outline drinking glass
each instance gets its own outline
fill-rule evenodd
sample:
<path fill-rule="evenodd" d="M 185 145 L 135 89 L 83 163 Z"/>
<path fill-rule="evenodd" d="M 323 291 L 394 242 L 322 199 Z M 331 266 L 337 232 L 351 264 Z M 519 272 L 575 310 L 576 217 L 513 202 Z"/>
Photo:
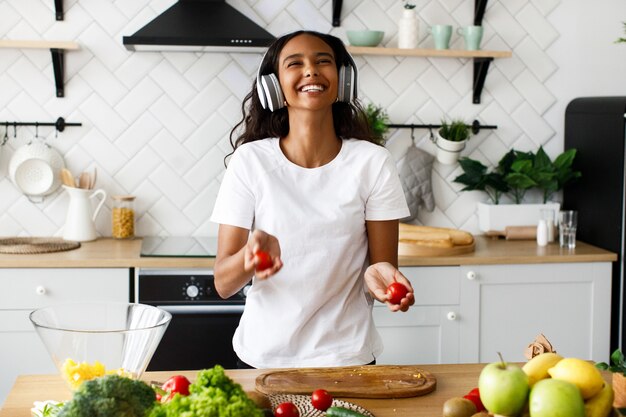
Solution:
<path fill-rule="evenodd" d="M 577 211 L 571 210 L 565 210 L 559 212 L 559 239 L 560 247 L 565 248 L 571 249 L 575 248 L 576 244 L 577 213 Z"/>

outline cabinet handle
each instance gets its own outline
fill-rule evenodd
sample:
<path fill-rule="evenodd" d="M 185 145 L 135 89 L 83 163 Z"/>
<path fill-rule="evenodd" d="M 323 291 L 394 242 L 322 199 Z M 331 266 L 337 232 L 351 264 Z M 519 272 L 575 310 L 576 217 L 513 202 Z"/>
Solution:
<path fill-rule="evenodd" d="M 37 286 L 35 290 L 38 295 L 42 295 L 46 294 L 46 288 L 43 286 Z"/>
<path fill-rule="evenodd" d="M 466 275 L 466 276 L 468 280 L 475 280 L 477 275 L 476 274 L 474 271 L 468 271 Z"/>
<path fill-rule="evenodd" d="M 456 320 L 457 316 L 455 312 L 451 311 L 447 313 L 447 319 L 451 321 L 452 321 Z"/>

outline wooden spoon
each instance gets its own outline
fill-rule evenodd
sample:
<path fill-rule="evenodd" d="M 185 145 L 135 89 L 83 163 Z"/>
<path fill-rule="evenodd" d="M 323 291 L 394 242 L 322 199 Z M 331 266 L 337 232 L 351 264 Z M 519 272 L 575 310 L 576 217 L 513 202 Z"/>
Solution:
<path fill-rule="evenodd" d="M 90 174 L 86 172 L 82 172 L 80 175 L 79 180 L 79 188 L 84 189 L 89 189 L 90 183 Z"/>
<path fill-rule="evenodd" d="M 61 177 L 63 184 L 69 187 L 74 187 L 75 189 L 76 185 L 74 179 L 71 173 L 68 169 L 64 168 L 62 168 L 61 173 Z"/>
<path fill-rule="evenodd" d="M 92 189 L 96 186 L 95 185 L 97 177 L 97 169 L 95 166 L 94 169 L 93 173 L 90 177 L 90 184 L 89 188 Z"/>

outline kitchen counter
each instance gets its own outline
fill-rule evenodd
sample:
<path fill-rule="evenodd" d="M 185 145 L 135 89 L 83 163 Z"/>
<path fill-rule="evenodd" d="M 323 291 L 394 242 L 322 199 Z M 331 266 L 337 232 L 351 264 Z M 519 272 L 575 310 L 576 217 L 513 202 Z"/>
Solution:
<path fill-rule="evenodd" d="M 437 387 L 435 391 L 423 396 L 399 399 L 346 399 L 369 410 L 377 417 L 429 417 L 441 415 L 443 403 L 448 399 L 452 397 L 465 395 L 471 389 L 477 386 L 478 377 L 485 364 L 459 364 L 457 365 L 424 365 L 420 367 L 432 373 L 437 380 Z M 30 410 L 34 401 L 51 399 L 62 401 L 71 398 L 71 393 L 59 375 L 29 375 L 18 377 L 0 412 L 0 417 L 25 417 L 30 415 Z M 226 373 L 242 386 L 247 391 L 253 391 L 255 386 L 255 378 L 266 370 L 230 370 Z M 142 379 L 148 381 L 163 381 L 173 374 L 182 374 L 193 380 L 196 376 L 196 371 L 147 372 Z M 606 381 L 610 382 L 611 374 L 607 372 L 602 372 Z"/>
<path fill-rule="evenodd" d="M 119 240 L 104 238 L 91 242 L 83 242 L 80 248 L 71 251 L 32 255 L 16 255 L 0 254 L 0 268 L 65 268 L 69 267 L 84 268 L 130 268 L 134 267 L 151 268 L 212 268 L 215 258 L 190 258 L 140 257 L 141 239 Z M 617 254 L 578 241 L 575 250 L 562 249 L 555 243 L 542 247 L 537 246 L 535 241 L 509 241 L 492 239 L 482 236 L 476 236 L 476 247 L 474 253 L 452 256 L 427 256 L 423 257 L 405 256 L 399 258 L 400 266 L 434 266 L 451 265 L 508 264 L 565 263 L 576 262 L 611 262 L 617 260 Z"/>

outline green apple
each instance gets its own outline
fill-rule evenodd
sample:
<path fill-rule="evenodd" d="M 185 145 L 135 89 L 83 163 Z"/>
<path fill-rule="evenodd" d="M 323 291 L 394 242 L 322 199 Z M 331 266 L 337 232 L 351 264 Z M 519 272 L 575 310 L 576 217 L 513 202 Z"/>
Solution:
<path fill-rule="evenodd" d="M 585 408 L 583 399 L 579 388 L 575 385 L 566 381 L 555 379 L 545 379 L 537 382 L 533 387 L 530 393 L 529 406 L 531 417 L 585 417 Z"/>
<path fill-rule="evenodd" d="M 528 397 L 529 387 L 528 378 L 525 372 L 519 367 L 512 364 L 508 364 L 502 361 L 486 365 L 482 370 L 479 377 L 478 385 L 481 401 L 488 411 L 494 414 L 505 416 L 512 416 L 520 414 L 524 408 Z"/>

